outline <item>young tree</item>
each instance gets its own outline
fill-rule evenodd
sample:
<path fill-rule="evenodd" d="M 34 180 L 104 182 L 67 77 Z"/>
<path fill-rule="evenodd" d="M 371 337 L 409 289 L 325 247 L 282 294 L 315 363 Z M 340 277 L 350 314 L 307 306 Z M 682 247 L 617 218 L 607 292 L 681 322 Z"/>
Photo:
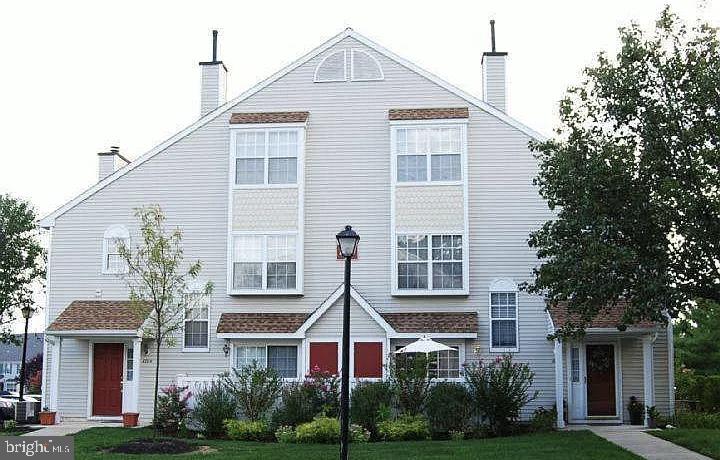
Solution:
<path fill-rule="evenodd" d="M 38 240 L 38 231 L 35 223 L 36 215 L 31 205 L 27 202 L 16 199 L 8 195 L 0 195 L 0 342 L 9 342 L 13 341 L 11 324 L 17 316 L 17 312 L 24 306 L 33 304 L 33 297 L 34 291 L 44 279 L 45 273 L 45 253 Z"/>
<path fill-rule="evenodd" d="M 695 307 L 691 309 L 675 326 L 675 347 L 677 368 L 686 368 L 691 369 L 698 373 L 707 375 L 720 374 L 720 303 L 699 299 Z"/>
<path fill-rule="evenodd" d="M 583 83 L 570 89 L 560 108 L 561 125 L 556 138 L 531 144 L 541 164 L 535 183 L 557 216 L 530 235 L 529 243 L 543 263 L 535 272 L 535 280 L 525 287 L 531 292 L 546 295 L 551 302 L 567 301 L 569 310 L 581 319 L 567 324 L 558 335 L 579 333 L 603 309 L 625 299 L 628 303 L 621 323 L 627 325 L 643 319 L 665 321 L 665 313 L 675 318 L 692 300 L 699 297 L 720 301 L 720 101 L 720 45 L 716 29 L 702 22 L 689 27 L 666 8 L 657 22 L 655 32 L 647 33 L 635 24 L 620 29 L 621 48 L 614 59 L 600 53 L 596 65 L 585 70 Z"/>
<path fill-rule="evenodd" d="M 199 289 L 194 286 L 201 271 L 201 261 L 196 261 L 188 265 L 184 263 L 184 255 L 182 245 L 182 233 L 180 229 L 169 230 L 165 228 L 165 217 L 160 207 L 156 205 L 136 209 L 136 215 L 140 224 L 140 240 L 133 249 L 124 241 L 118 239 L 118 250 L 127 266 L 127 273 L 123 276 L 127 283 L 130 292 L 129 296 L 136 314 L 147 319 L 144 326 L 143 338 L 153 340 L 155 345 L 154 417 L 153 426 L 158 429 L 157 417 L 161 347 L 164 345 L 171 347 L 175 345 L 175 336 L 182 331 L 185 319 L 205 303 L 213 288 L 212 283 L 208 282 Z"/>

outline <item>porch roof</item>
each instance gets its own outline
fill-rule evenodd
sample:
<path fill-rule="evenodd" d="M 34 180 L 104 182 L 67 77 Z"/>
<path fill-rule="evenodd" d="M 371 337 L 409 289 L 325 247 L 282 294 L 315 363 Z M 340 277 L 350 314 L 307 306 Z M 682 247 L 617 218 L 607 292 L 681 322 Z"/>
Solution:
<path fill-rule="evenodd" d="M 138 331 L 146 320 L 151 310 L 149 303 L 134 304 L 128 300 L 75 300 L 53 321 L 47 329 L 48 334 L 59 334 L 75 332 L 96 332 L 101 333 L 106 332 Z"/>
<path fill-rule="evenodd" d="M 223 313 L 218 324 L 217 333 L 225 334 L 232 333 L 294 333 L 307 319 L 310 315 L 306 313 Z"/>
<path fill-rule="evenodd" d="M 405 313 L 381 313 L 381 316 L 392 326 L 394 330 L 400 333 L 472 333 L 476 334 L 478 331 L 478 318 L 476 313 L 472 312 L 409 312 Z"/>
<path fill-rule="evenodd" d="M 605 308 L 589 323 L 588 328 L 601 329 L 613 329 L 617 330 L 619 325 L 622 324 L 622 317 L 625 309 L 628 303 L 623 301 L 611 306 Z M 547 309 L 553 322 L 553 324 L 556 329 L 560 328 L 569 322 L 582 322 L 579 315 L 569 313 L 567 309 L 567 303 L 562 302 L 548 304 Z M 644 320 L 630 326 L 634 328 L 654 328 L 658 325 L 651 321 Z"/>

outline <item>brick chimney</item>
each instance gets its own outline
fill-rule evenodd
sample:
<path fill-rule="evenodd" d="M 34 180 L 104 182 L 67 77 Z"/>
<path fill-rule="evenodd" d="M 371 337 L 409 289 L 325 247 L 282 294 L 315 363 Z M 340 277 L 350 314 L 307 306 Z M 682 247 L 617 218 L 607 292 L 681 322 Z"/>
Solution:
<path fill-rule="evenodd" d="M 508 52 L 496 52 L 495 33 L 495 21 L 490 19 L 491 37 L 491 52 L 483 52 L 482 61 L 483 87 L 483 100 L 501 111 L 506 112 L 507 106 L 507 100 L 506 63 Z"/>
<path fill-rule="evenodd" d="M 108 152 L 98 152 L 98 182 L 104 179 L 115 172 L 118 169 L 130 163 L 130 161 L 121 155 L 118 146 L 112 146 Z"/>
<path fill-rule="evenodd" d="M 222 61 L 218 60 L 218 52 L 217 30 L 213 30 L 212 61 L 200 62 L 201 72 L 201 102 L 200 115 L 203 116 L 212 111 L 221 105 L 226 102 L 226 81 L 227 69 Z"/>

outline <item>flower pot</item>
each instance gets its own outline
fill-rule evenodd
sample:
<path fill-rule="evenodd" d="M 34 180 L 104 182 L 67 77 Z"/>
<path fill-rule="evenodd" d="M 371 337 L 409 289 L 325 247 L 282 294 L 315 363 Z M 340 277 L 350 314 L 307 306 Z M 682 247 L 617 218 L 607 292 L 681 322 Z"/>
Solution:
<path fill-rule="evenodd" d="M 123 426 L 126 427 L 136 427 L 138 424 L 139 413 L 134 413 L 130 412 L 128 413 L 124 413 L 122 414 L 123 418 Z"/>
<path fill-rule="evenodd" d="M 40 412 L 39 413 L 39 420 L 41 425 L 53 425 L 55 424 L 56 416 L 56 412 L 54 411 L 42 411 Z"/>

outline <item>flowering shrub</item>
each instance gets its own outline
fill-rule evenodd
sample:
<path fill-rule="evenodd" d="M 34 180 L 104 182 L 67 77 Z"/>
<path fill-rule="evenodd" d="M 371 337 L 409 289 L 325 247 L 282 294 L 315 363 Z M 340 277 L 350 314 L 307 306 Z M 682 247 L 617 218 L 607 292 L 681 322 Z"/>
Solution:
<path fill-rule="evenodd" d="M 423 413 L 431 382 L 427 377 L 428 361 L 427 357 L 423 354 L 414 354 L 391 357 L 390 370 L 390 381 L 395 393 L 398 409 L 401 414 L 416 415 Z"/>
<path fill-rule="evenodd" d="M 185 424 L 189 412 L 188 405 L 188 401 L 191 396 L 191 392 L 187 391 L 187 387 L 180 387 L 173 384 L 161 389 L 162 394 L 158 397 L 158 412 L 155 418 L 158 424 L 157 428 L 164 433 L 168 435 L 177 436 Z"/>
<path fill-rule="evenodd" d="M 308 392 L 313 401 L 313 406 L 322 414 L 329 417 L 337 417 L 339 413 L 340 385 L 340 381 L 337 375 L 326 371 L 321 371 L 316 365 L 305 377 L 303 385 Z"/>
<path fill-rule="evenodd" d="M 466 367 L 464 374 L 475 408 L 486 420 L 490 431 L 495 435 L 503 435 L 508 433 L 518 418 L 521 410 L 526 404 L 537 398 L 538 390 L 530 394 L 530 389 L 533 383 L 534 374 L 526 363 L 513 363 L 511 355 L 506 355 L 489 362 L 481 362 Z"/>

